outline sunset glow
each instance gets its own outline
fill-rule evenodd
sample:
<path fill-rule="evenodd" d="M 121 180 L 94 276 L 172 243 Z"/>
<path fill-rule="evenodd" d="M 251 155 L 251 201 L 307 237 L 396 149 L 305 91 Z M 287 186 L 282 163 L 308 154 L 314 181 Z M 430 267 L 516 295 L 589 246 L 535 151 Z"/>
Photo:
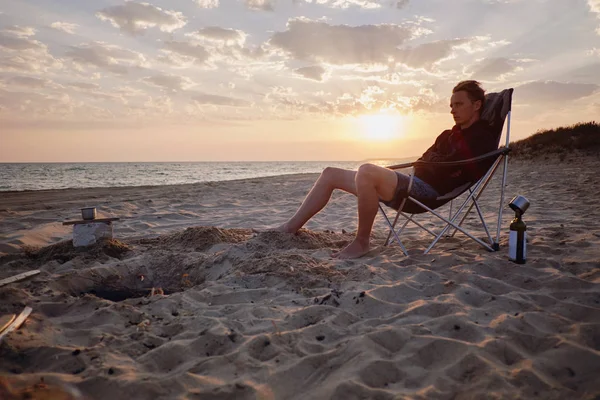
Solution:
<path fill-rule="evenodd" d="M 458 0 L 454 2 L 403 0 L 306 0 L 288 1 L 266 0 L 111 0 L 83 1 L 3 0 L 0 9 L 0 162 L 129 161 L 184 161 L 355 160 L 383 157 L 407 157 L 421 154 L 441 132 L 453 125 L 448 105 L 453 86 L 461 80 L 478 79 L 489 93 L 514 87 L 511 139 L 519 140 L 537 131 L 597 119 L 600 110 L 600 0 L 563 1 L 555 0 Z M 394 152 L 386 153 L 390 141 L 397 141 Z"/>
<path fill-rule="evenodd" d="M 369 114 L 365 115 L 362 115 L 358 118 L 366 139 L 369 140 L 383 141 L 400 138 L 403 132 L 403 128 L 402 117 L 398 115 L 382 114 Z"/>

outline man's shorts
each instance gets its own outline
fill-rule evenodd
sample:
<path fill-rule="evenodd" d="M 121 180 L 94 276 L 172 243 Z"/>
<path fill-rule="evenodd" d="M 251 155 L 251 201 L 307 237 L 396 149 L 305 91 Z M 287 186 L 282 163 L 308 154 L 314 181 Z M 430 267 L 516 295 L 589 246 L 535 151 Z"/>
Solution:
<path fill-rule="evenodd" d="M 397 185 L 392 199 L 388 201 L 382 201 L 383 204 L 397 210 L 405 197 L 407 197 L 407 191 L 410 180 L 410 176 L 404 174 L 396 171 L 397 179 Z M 413 180 L 412 186 L 409 195 L 419 200 L 435 199 L 439 196 L 438 192 L 431 186 L 427 183 L 415 176 Z"/>

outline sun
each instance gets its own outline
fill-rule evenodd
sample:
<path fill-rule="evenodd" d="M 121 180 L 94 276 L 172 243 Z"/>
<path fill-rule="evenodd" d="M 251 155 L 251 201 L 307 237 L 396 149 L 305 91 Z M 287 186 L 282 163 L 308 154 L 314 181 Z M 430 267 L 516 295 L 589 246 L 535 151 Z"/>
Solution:
<path fill-rule="evenodd" d="M 401 134 L 402 122 L 402 116 L 389 114 L 365 114 L 358 117 L 362 129 L 367 139 L 371 140 L 384 141 L 393 139 Z"/>

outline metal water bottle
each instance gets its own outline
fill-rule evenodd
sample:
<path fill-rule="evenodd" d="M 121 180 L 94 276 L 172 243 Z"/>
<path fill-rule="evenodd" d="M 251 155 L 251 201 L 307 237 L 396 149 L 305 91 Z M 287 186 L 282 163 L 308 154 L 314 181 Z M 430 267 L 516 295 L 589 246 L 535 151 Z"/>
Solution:
<path fill-rule="evenodd" d="M 529 201 L 522 196 L 517 196 L 508 204 L 515 212 L 515 217 L 510 225 L 509 246 L 509 260 L 510 260 L 519 264 L 525 264 L 527 256 L 526 257 L 527 228 L 521 217 L 525 212 L 529 206 Z"/>

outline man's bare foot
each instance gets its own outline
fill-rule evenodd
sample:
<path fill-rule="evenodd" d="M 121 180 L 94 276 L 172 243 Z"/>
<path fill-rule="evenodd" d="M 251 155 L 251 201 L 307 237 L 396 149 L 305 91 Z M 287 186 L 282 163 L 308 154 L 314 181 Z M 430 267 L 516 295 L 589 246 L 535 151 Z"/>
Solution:
<path fill-rule="evenodd" d="M 364 242 L 360 240 L 356 239 L 343 249 L 341 251 L 332 253 L 332 258 L 345 259 L 353 259 L 361 257 L 370 251 L 370 247 L 368 242 Z"/>

